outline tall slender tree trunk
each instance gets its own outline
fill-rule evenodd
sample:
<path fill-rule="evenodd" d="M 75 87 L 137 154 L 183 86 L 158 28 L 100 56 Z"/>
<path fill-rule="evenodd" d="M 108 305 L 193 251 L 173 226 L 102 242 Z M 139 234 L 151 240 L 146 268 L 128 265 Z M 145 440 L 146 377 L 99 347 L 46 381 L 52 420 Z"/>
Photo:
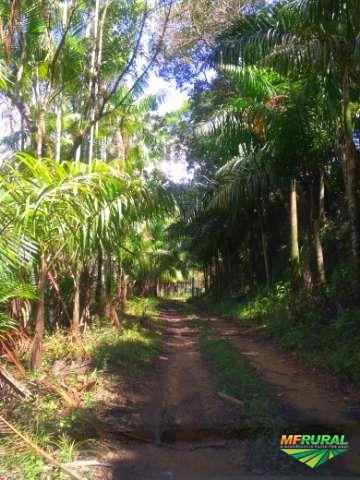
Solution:
<path fill-rule="evenodd" d="M 40 260 L 40 267 L 38 285 L 38 299 L 36 315 L 35 328 L 35 334 L 32 348 L 31 359 L 31 367 L 34 371 L 40 368 L 42 357 L 43 341 L 45 326 L 45 293 L 47 273 L 47 266 L 45 260 L 44 253 Z"/>
<path fill-rule="evenodd" d="M 319 185 L 319 218 L 322 225 L 325 221 L 325 177 L 324 170 L 322 169 L 320 170 Z"/>
<path fill-rule="evenodd" d="M 111 318 L 112 298 L 112 289 L 113 279 L 112 260 L 111 255 L 109 252 L 106 259 L 105 272 L 105 315 L 109 318 Z"/>
<path fill-rule="evenodd" d="M 313 224 L 314 246 L 315 250 L 317 267 L 318 273 L 318 279 L 320 284 L 323 285 L 326 283 L 326 276 L 325 269 L 324 256 L 323 249 L 320 236 L 320 230 L 319 219 L 314 219 Z"/>
<path fill-rule="evenodd" d="M 208 285 L 208 279 L 207 266 L 205 263 L 203 267 L 203 271 L 204 285 L 205 293 L 208 293 L 209 288 Z"/>
<path fill-rule="evenodd" d="M 307 225 L 306 233 L 304 235 L 303 259 L 303 273 L 305 288 L 310 291 L 313 289 L 314 284 L 313 280 L 313 276 L 311 266 L 311 245 L 310 230 Z"/>
<path fill-rule="evenodd" d="M 356 153 L 352 133 L 352 122 L 350 100 L 350 75 L 348 70 L 346 67 L 343 76 L 342 91 L 343 97 L 344 119 L 344 161 L 345 183 L 349 217 L 351 232 L 351 243 L 353 260 L 356 267 L 359 269 L 360 251 L 360 239 L 359 218 L 357 192 L 357 180 Z"/>
<path fill-rule="evenodd" d="M 74 294 L 73 311 L 71 328 L 71 332 L 74 337 L 78 337 L 80 330 L 80 303 L 81 281 L 81 277 L 79 273 L 80 272 L 77 272 L 74 279 Z"/>
<path fill-rule="evenodd" d="M 80 280 L 80 304 L 82 309 L 80 319 L 80 326 L 83 330 L 85 330 L 90 318 L 90 312 L 91 290 L 93 274 L 90 270 L 88 264 L 83 269 L 81 273 Z"/>
<path fill-rule="evenodd" d="M 56 107 L 56 137 L 55 154 L 55 158 L 56 162 L 60 162 L 61 158 L 61 146 L 62 124 L 62 109 L 61 102 L 62 100 L 60 95 L 60 98 L 59 103 Z"/>
<path fill-rule="evenodd" d="M 122 312 L 126 312 L 127 298 L 127 287 L 126 276 L 124 268 L 122 266 L 119 268 L 118 277 L 118 295 Z"/>
<path fill-rule="evenodd" d="M 269 265 L 268 250 L 268 246 L 267 237 L 264 231 L 263 223 L 262 219 L 260 223 L 261 235 L 261 239 L 263 254 L 265 272 L 265 276 L 267 285 L 269 286 L 270 282 L 270 272 Z"/>
<path fill-rule="evenodd" d="M 160 297 L 160 280 L 159 276 L 156 276 L 155 283 L 155 296 L 156 298 Z"/>
<path fill-rule="evenodd" d="M 323 224 L 325 215 L 324 203 L 325 197 L 324 174 L 322 169 L 319 176 L 319 182 L 318 197 L 314 200 L 316 200 L 315 205 L 313 212 L 312 224 L 313 230 L 313 237 L 316 260 L 317 269 L 318 275 L 318 281 L 320 285 L 324 285 L 326 282 L 326 278 L 324 258 L 323 248 L 320 235 L 321 225 Z M 314 195 L 314 192 L 311 193 Z"/>
<path fill-rule="evenodd" d="M 45 133 L 45 121 L 46 111 L 44 106 L 40 107 L 39 115 L 37 132 L 36 141 L 36 152 L 37 158 L 41 158 L 43 155 L 43 145 Z"/>
<path fill-rule="evenodd" d="M 97 274 L 96 278 L 95 299 L 96 311 L 99 315 L 103 314 L 103 304 L 102 300 L 103 282 L 103 253 L 101 248 L 99 247 L 98 251 L 97 262 Z"/>
<path fill-rule="evenodd" d="M 66 317 L 69 324 L 70 325 L 71 324 L 71 320 L 69 312 L 66 303 L 62 297 L 60 287 L 54 276 L 51 272 L 52 271 L 48 271 L 47 275 L 49 282 L 51 285 L 55 294 L 56 300 L 57 298 L 58 303 Z"/>
<path fill-rule="evenodd" d="M 95 120 L 98 83 L 97 82 L 97 68 L 98 60 L 99 44 L 98 40 L 99 34 L 99 18 L 100 0 L 95 0 L 94 22 L 93 25 L 93 45 L 91 57 L 90 74 L 89 92 L 90 98 L 90 111 L 89 120 L 91 125 L 90 130 L 89 140 L 88 155 L 88 163 L 91 164 L 93 160 L 95 126 L 94 122 Z"/>
<path fill-rule="evenodd" d="M 21 117 L 21 133 L 20 146 L 20 150 L 23 151 L 25 150 L 25 131 L 24 118 L 22 114 Z"/>
<path fill-rule="evenodd" d="M 55 156 L 55 160 L 60 163 L 61 157 L 61 147 L 62 125 L 62 110 L 63 94 L 61 90 L 56 108 L 56 133 Z M 66 28 L 67 21 L 68 15 L 68 1 L 63 2 L 62 25 L 63 28 Z M 63 88 L 64 68 L 64 51 L 61 54 L 60 79 L 60 83 Z"/>
<path fill-rule="evenodd" d="M 106 317 L 110 319 L 113 325 L 118 328 L 120 327 L 120 322 L 112 293 L 113 281 L 113 264 L 112 257 L 109 252 L 106 259 L 105 268 L 105 294 L 106 298 L 105 303 L 105 313 Z"/>
<path fill-rule="evenodd" d="M 302 228 L 303 232 L 303 247 L 302 264 L 303 276 L 305 287 L 308 291 L 312 291 L 314 284 L 314 277 L 312 267 L 312 260 L 313 230 L 312 228 L 314 212 L 314 187 L 312 181 L 304 190 L 301 195 L 302 201 L 302 208 L 305 213 L 302 217 L 303 221 Z"/>
<path fill-rule="evenodd" d="M 295 288 L 299 288 L 300 272 L 300 258 L 299 249 L 298 226 L 298 220 L 297 197 L 297 187 L 296 180 L 292 178 L 290 185 L 290 219 L 291 241 L 291 264 L 293 285 Z"/>
<path fill-rule="evenodd" d="M 107 162 L 107 137 L 104 137 L 101 142 L 100 153 L 100 157 L 101 161 L 106 162 Z"/>
<path fill-rule="evenodd" d="M 81 144 L 76 148 L 75 153 L 75 162 L 78 163 L 81 161 L 82 150 L 82 146 Z"/>

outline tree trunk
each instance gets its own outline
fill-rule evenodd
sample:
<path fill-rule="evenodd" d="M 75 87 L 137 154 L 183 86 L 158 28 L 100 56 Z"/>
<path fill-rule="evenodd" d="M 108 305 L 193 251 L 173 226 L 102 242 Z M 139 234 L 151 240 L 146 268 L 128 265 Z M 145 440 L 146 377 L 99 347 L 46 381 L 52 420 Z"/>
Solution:
<path fill-rule="evenodd" d="M 260 224 L 261 232 L 261 238 L 263 254 L 265 273 L 267 287 L 270 283 L 270 271 L 269 266 L 268 251 L 267 238 L 265 233 L 264 232 L 263 224 L 262 219 Z"/>
<path fill-rule="evenodd" d="M 326 220 L 325 215 L 325 179 L 324 170 L 322 169 L 320 170 L 319 187 L 319 216 L 321 226 L 325 221 Z"/>
<path fill-rule="evenodd" d="M 92 280 L 93 276 L 87 265 L 83 268 L 80 278 L 80 303 L 82 311 L 81 312 L 80 322 L 80 326 L 83 332 L 85 330 L 90 318 L 90 308 L 91 292 Z"/>
<path fill-rule="evenodd" d="M 351 233 L 351 242 L 353 261 L 355 266 L 359 269 L 360 251 L 359 218 L 358 213 L 357 184 L 356 152 L 353 141 L 352 130 L 352 124 L 350 100 L 350 77 L 348 69 L 345 69 L 343 76 L 343 83 L 342 87 L 344 115 L 344 161 L 345 181 L 346 193 Z"/>
<path fill-rule="evenodd" d="M 127 298 L 127 288 L 126 275 L 124 270 L 123 267 L 119 267 L 118 278 L 118 295 L 122 312 L 126 312 Z"/>
<path fill-rule="evenodd" d="M 51 271 L 48 271 L 47 276 L 49 281 L 52 286 L 55 293 L 55 296 L 58 302 L 62 309 L 62 311 L 65 315 L 69 323 L 70 324 L 71 324 L 71 320 L 69 312 L 66 304 L 61 294 L 60 287 L 55 278 L 52 274 Z"/>
<path fill-rule="evenodd" d="M 319 194 L 316 199 L 315 207 L 313 213 L 312 223 L 313 231 L 313 237 L 316 260 L 317 269 L 318 275 L 318 281 L 320 285 L 324 285 L 326 282 L 326 277 L 324 259 L 323 249 L 321 240 L 320 233 L 321 226 L 324 221 L 325 217 L 324 202 L 325 197 L 324 178 L 324 172 L 321 170 L 319 178 Z"/>
<path fill-rule="evenodd" d="M 76 337 L 79 335 L 80 327 L 80 274 L 77 272 L 74 279 L 74 294 L 73 311 L 71 328 L 71 332 L 74 337 Z"/>
<path fill-rule="evenodd" d="M 102 139 L 101 144 L 100 153 L 100 157 L 101 161 L 106 162 L 107 162 L 107 137 L 106 137 Z"/>
<path fill-rule="evenodd" d="M 35 329 L 35 334 L 32 348 L 31 359 L 31 369 L 36 370 L 40 368 L 42 357 L 43 340 L 45 327 L 45 293 L 47 273 L 47 267 L 44 255 L 41 255 L 40 266 L 38 285 L 38 293 L 39 297 L 38 299 L 36 316 Z"/>
<path fill-rule="evenodd" d="M 46 111 L 45 109 L 42 105 L 40 108 L 38 123 L 36 142 L 36 152 L 37 158 L 41 158 L 43 154 L 43 145 L 45 133 L 45 121 Z"/>
<path fill-rule="evenodd" d="M 20 150 L 23 151 L 25 150 L 25 131 L 24 118 L 22 114 L 21 117 L 21 131 L 20 146 Z"/>
<path fill-rule="evenodd" d="M 313 277 L 311 267 L 311 246 L 310 231 L 307 230 L 304 236 L 303 260 L 303 274 L 304 278 L 305 288 L 310 291 L 313 289 Z"/>
<path fill-rule="evenodd" d="M 82 149 L 82 145 L 80 144 L 75 150 L 75 162 L 78 163 L 81 161 Z"/>
<path fill-rule="evenodd" d="M 298 222 L 297 199 L 297 195 L 296 180 L 292 178 L 290 186 L 290 218 L 291 240 L 291 264 L 293 285 L 295 288 L 299 288 L 300 272 L 300 256 L 299 251 L 298 228 Z"/>
<path fill-rule="evenodd" d="M 302 209 L 304 213 L 302 216 L 303 223 L 302 224 L 303 235 L 302 264 L 303 276 L 305 288 L 310 291 L 313 289 L 314 283 L 313 281 L 314 277 L 312 269 L 312 249 L 313 241 L 312 243 L 313 234 L 312 227 L 314 212 L 314 186 L 312 180 L 306 187 L 301 195 L 302 203 Z"/>
<path fill-rule="evenodd" d="M 112 267 L 112 261 L 111 254 L 108 254 L 106 261 L 105 278 L 105 315 L 109 318 L 111 318 L 112 298 L 112 274 L 113 276 Z"/>
<path fill-rule="evenodd" d="M 56 135 L 55 154 L 55 158 L 56 162 L 61 162 L 61 147 L 62 125 L 62 113 L 63 93 L 61 88 L 59 96 L 58 102 L 56 106 Z M 63 29 L 66 28 L 68 13 L 68 1 L 63 2 L 62 25 Z M 60 79 L 60 84 L 63 89 L 64 69 L 64 51 L 61 54 Z"/>
<path fill-rule="evenodd" d="M 55 156 L 55 161 L 59 163 L 61 159 L 61 146 L 62 124 L 62 112 L 61 99 L 61 95 L 59 103 L 56 108 L 56 135 Z"/>
<path fill-rule="evenodd" d="M 160 297 L 160 278 L 158 277 L 156 277 L 155 284 L 155 297 L 158 298 Z"/>
<path fill-rule="evenodd" d="M 104 314 L 103 309 L 102 294 L 103 286 L 102 282 L 103 268 L 103 253 L 101 248 L 98 249 L 97 264 L 97 273 L 96 282 L 95 297 L 96 313 L 100 315 Z"/>
<path fill-rule="evenodd" d="M 208 293 L 209 289 L 208 283 L 208 279 L 207 266 L 206 263 L 203 267 L 203 271 L 204 283 L 205 293 Z"/>
<path fill-rule="evenodd" d="M 314 219 L 313 224 L 314 246 L 315 250 L 317 267 L 319 279 L 318 279 L 320 284 L 323 285 L 326 283 L 326 277 L 324 259 L 323 249 L 320 237 L 320 228 L 318 219 Z"/>
<path fill-rule="evenodd" d="M 98 42 L 99 30 L 99 12 L 100 4 L 99 0 L 95 0 L 94 22 L 93 25 L 93 47 L 91 56 L 90 75 L 89 91 L 90 105 L 90 110 L 89 121 L 91 126 L 90 129 L 88 157 L 88 163 L 91 164 L 93 159 L 94 140 L 95 128 L 95 124 L 94 124 L 96 112 L 96 106 L 98 85 L 97 80 L 97 69 L 99 46 Z"/>

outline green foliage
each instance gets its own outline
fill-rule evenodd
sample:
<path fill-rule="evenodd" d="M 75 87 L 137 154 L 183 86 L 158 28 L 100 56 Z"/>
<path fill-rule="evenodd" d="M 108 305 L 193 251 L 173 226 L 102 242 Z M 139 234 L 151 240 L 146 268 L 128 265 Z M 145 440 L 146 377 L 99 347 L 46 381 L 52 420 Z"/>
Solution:
<path fill-rule="evenodd" d="M 329 293 L 333 299 L 341 305 L 346 306 L 353 304 L 356 300 L 357 292 L 357 287 L 359 276 L 357 265 L 346 263 L 340 263 L 337 265 L 332 273 L 331 280 L 328 287 Z"/>
<path fill-rule="evenodd" d="M 47 335 L 44 342 L 44 367 L 51 367 L 56 360 L 63 360 L 66 362 L 78 359 L 82 357 L 83 351 L 79 343 L 73 342 L 65 330 L 58 330 Z"/>
<path fill-rule="evenodd" d="M 1 406 L 3 414 L 14 423 L 14 421 L 18 428 L 42 448 L 51 452 L 56 458 L 60 459 L 60 448 L 53 445 L 56 443 L 56 433 L 60 426 L 60 420 L 64 413 L 59 403 L 47 395 L 45 395 L 37 398 L 35 402 L 22 402 L 11 406 L 11 412 L 9 412 L 10 406 L 8 402 L 1 401 Z M 0 474 L 5 475 L 15 475 L 11 478 L 22 478 L 25 480 L 36 480 L 40 478 L 44 471 L 45 464 L 44 460 L 30 450 L 26 444 L 13 435 L 9 435 L 0 437 L 0 449 L 6 453 L 1 455 L 0 470 Z M 55 475 L 50 478 L 59 478 Z"/>
<path fill-rule="evenodd" d="M 152 318 L 158 315 L 159 307 L 160 303 L 160 299 L 153 297 L 133 297 L 128 301 L 127 308 L 127 314 L 135 317 Z"/>
<path fill-rule="evenodd" d="M 67 434 L 62 434 L 59 439 L 56 443 L 56 445 L 59 451 L 59 457 L 61 462 L 64 463 L 70 463 L 74 461 L 76 456 L 77 450 L 77 446 L 75 441 L 70 438 Z"/>
<path fill-rule="evenodd" d="M 240 302 L 235 299 L 222 300 L 217 307 L 217 312 L 228 315 L 240 321 L 242 325 L 252 326 L 265 325 L 267 330 L 279 344 L 284 349 L 294 352 L 310 365 L 326 370 L 360 385 L 360 362 L 358 344 L 360 340 L 360 335 L 358 327 L 360 316 L 359 308 L 347 308 L 336 313 L 332 304 L 328 302 L 327 297 L 313 297 L 306 294 L 294 296 L 286 284 L 278 284 L 269 291 L 264 292 L 252 298 Z"/>
<path fill-rule="evenodd" d="M 205 328 L 201 340 L 201 349 L 202 353 L 209 363 L 216 376 L 219 391 L 238 399 L 244 403 L 243 413 L 245 417 L 241 423 L 241 427 L 247 431 L 248 438 L 252 440 L 256 439 L 255 449 L 257 454 L 263 450 L 268 453 L 265 456 L 269 462 L 275 456 L 269 452 L 269 439 L 278 437 L 286 427 L 286 423 L 277 407 L 276 400 L 270 396 L 266 385 L 262 383 L 257 374 L 246 359 L 226 341 L 218 338 L 211 329 Z"/>
<path fill-rule="evenodd" d="M 268 396 L 264 393 L 263 386 L 260 385 L 257 375 L 252 371 L 250 366 L 246 360 L 242 357 L 226 342 L 222 340 L 206 336 L 203 340 L 202 347 L 206 357 L 219 375 L 219 384 L 220 390 L 245 402 L 246 411 L 257 419 L 270 414 L 268 400 Z"/>
<path fill-rule="evenodd" d="M 137 375 L 142 373 L 150 366 L 151 362 L 160 350 L 160 343 L 157 335 L 136 324 L 125 328 L 120 333 L 113 329 L 102 330 L 100 335 L 96 336 L 90 343 L 89 349 L 93 359 L 95 368 L 102 370 L 108 370 L 112 371 L 115 369 L 119 371 L 124 375 Z"/>
<path fill-rule="evenodd" d="M 32 300 L 36 299 L 36 290 L 33 285 L 23 282 L 14 276 L 16 275 L 4 274 L 1 276 L 0 293 L 0 304 L 6 304 L 9 300 L 17 298 Z"/>
<path fill-rule="evenodd" d="M 12 333 L 21 326 L 18 318 L 16 319 L 11 317 L 8 312 L 8 304 L 12 299 L 32 300 L 36 299 L 36 290 L 33 285 L 24 281 L 20 276 L 13 272 L 4 270 L 4 264 L 1 269 L 1 258 L 0 260 L 0 269 L 3 271 L 0 282 L 0 341 L 6 341 Z M 24 311 L 23 314 L 27 315 Z"/>
<path fill-rule="evenodd" d="M 256 296 L 239 300 L 235 298 L 224 298 L 214 304 L 215 311 L 218 313 L 224 313 L 234 318 L 241 318 L 242 324 L 250 326 L 267 325 L 270 319 L 284 317 L 288 320 L 288 304 L 290 296 L 290 284 L 287 282 L 280 282 L 270 289 L 265 289 Z"/>
<path fill-rule="evenodd" d="M 96 440 L 101 423 L 97 417 L 97 411 L 101 406 L 98 399 L 98 394 L 104 387 L 104 371 L 111 371 L 119 380 L 144 375 L 149 369 L 151 363 L 161 350 L 159 335 L 151 329 L 145 328 L 144 324 L 149 326 L 149 319 L 158 313 L 159 300 L 149 298 L 130 301 L 131 316 L 123 322 L 122 329 L 116 329 L 105 319 L 98 325 L 91 326 L 81 340 L 83 344 L 73 341 L 65 330 L 60 330 L 45 337 L 44 352 L 44 360 L 41 370 L 32 377 L 32 386 L 38 385 L 38 393 L 34 401 L 0 399 L 1 413 L 17 425 L 19 429 L 27 434 L 41 447 L 48 451 L 64 464 L 74 461 L 82 450 L 87 448 L 91 439 Z M 0 476 L 13 474 L 25 480 L 36 480 L 44 474 L 44 462 L 24 445 L 19 445 L 19 440 L 12 436 L 0 437 Z M 80 408 L 70 409 L 62 397 L 41 386 L 44 376 L 53 384 L 60 384 L 56 368 L 56 361 L 60 361 L 60 373 L 65 375 L 62 381 L 71 390 L 79 392 L 83 381 L 96 381 L 93 389 L 82 394 Z M 84 348 L 91 357 L 91 364 L 85 372 L 77 370 L 83 361 Z M 63 480 L 64 476 L 55 470 L 48 474 L 50 479 Z"/>

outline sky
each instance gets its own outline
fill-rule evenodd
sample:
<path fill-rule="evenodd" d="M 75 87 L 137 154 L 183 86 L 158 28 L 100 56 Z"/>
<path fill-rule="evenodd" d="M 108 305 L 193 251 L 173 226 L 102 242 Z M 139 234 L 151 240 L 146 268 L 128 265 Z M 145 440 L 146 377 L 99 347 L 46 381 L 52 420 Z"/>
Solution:
<path fill-rule="evenodd" d="M 180 109 L 188 98 L 187 94 L 178 89 L 174 81 L 167 81 L 153 73 L 150 77 L 149 84 L 147 91 L 148 94 L 165 94 L 165 99 L 161 106 L 159 107 L 158 112 L 160 115 L 164 115 Z M 186 160 L 182 155 L 177 158 L 165 159 L 160 164 L 161 169 L 170 180 L 176 183 L 183 183 L 189 181 L 193 175 L 191 171 L 188 171 L 188 165 Z"/>
<path fill-rule="evenodd" d="M 165 95 L 165 99 L 158 109 L 158 114 L 163 115 L 180 109 L 188 98 L 187 94 L 179 90 L 176 85 L 175 81 L 168 81 L 156 75 L 156 73 L 151 73 L 146 94 L 152 94 Z M 177 158 L 165 159 L 160 163 L 160 168 L 171 181 L 178 183 L 183 183 L 189 181 L 193 175 L 188 169 L 188 165 L 183 155 Z M 5 100 L 0 98 L 0 118 L 2 125 L 2 130 L 0 138 L 10 134 L 11 130 L 10 128 L 11 122 L 20 122 L 15 110 L 9 106 Z M 0 144 L 0 158 L 8 155 L 8 150 L 6 146 Z"/>

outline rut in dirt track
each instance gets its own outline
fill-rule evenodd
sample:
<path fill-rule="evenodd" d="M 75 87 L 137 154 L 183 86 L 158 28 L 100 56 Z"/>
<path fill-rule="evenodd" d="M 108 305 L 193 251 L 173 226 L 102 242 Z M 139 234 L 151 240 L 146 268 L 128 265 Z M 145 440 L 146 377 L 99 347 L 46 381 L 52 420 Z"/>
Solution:
<path fill-rule="evenodd" d="M 164 354 L 167 362 L 163 373 L 162 394 L 161 427 L 169 429 L 174 428 L 185 431 L 193 432 L 212 429 L 216 432 L 228 428 L 232 428 L 241 421 L 241 410 L 235 408 L 222 400 L 219 396 L 214 380 L 202 358 L 200 353 L 198 332 L 187 325 L 186 321 L 179 313 L 178 309 L 168 309 L 162 313 L 162 318 L 165 328 Z"/>
<path fill-rule="evenodd" d="M 168 302 L 162 310 L 159 318 L 163 326 L 163 349 L 149 377 L 124 389 L 117 402 L 125 407 L 119 409 L 120 415 L 110 415 L 106 420 L 112 427 L 113 449 L 103 459 L 113 464 L 113 472 L 104 472 L 100 478 L 156 480 L 169 479 L 175 480 L 240 479 L 249 475 L 284 474 L 313 476 L 311 470 L 281 453 L 276 445 L 277 439 L 269 438 L 265 431 L 262 438 L 248 436 L 244 421 L 246 414 L 241 406 L 234 405 L 220 398 L 216 380 L 200 352 L 199 332 L 186 317 L 181 303 Z M 241 354 L 249 358 L 262 379 L 269 383 L 269 394 L 274 394 L 274 387 L 280 392 L 279 403 L 286 403 L 287 411 L 295 410 L 300 415 L 304 425 L 310 425 L 316 415 L 301 398 L 294 402 L 297 397 L 306 395 L 299 382 L 292 382 L 296 370 L 299 375 L 300 367 L 292 365 L 293 370 L 284 368 L 286 356 L 261 340 L 257 341 L 255 336 L 242 335 L 241 327 L 232 325 L 220 318 L 210 318 L 220 336 L 230 334 L 231 341 Z M 353 469 L 341 460 L 316 472 L 316 476 L 353 473 Z M 307 376 L 307 387 L 311 386 L 315 394 L 316 407 L 321 409 L 321 398 L 327 398 L 328 394 L 324 386 L 314 378 Z M 131 435 L 127 438 L 116 435 L 116 427 L 121 431 L 127 430 Z M 349 455 L 351 467 L 353 467 L 356 455 Z M 207 321 L 210 317 L 204 313 L 203 318 Z M 336 419 L 337 406 L 333 405 Z M 130 404 L 129 414 L 124 413 Z M 235 336 L 230 333 L 235 327 Z"/>
<path fill-rule="evenodd" d="M 234 478 L 247 471 L 245 467 L 248 450 L 246 442 L 238 437 L 238 430 L 241 425 L 242 409 L 219 398 L 216 384 L 206 364 L 201 357 L 199 343 L 199 332 L 190 326 L 177 304 L 170 303 L 162 311 L 160 317 L 163 327 L 163 350 L 154 369 L 153 376 L 145 388 L 140 388 L 148 394 L 137 397 L 141 400 L 140 407 L 126 425 L 131 437 L 127 442 L 122 438 L 118 451 L 110 453 L 105 460 L 114 463 L 114 474 L 106 478 L 133 479 L 177 479 L 219 478 L 223 476 Z M 107 418 L 108 423 L 117 423 L 117 418 Z M 145 438 L 144 442 L 131 441 L 131 438 Z M 123 422 L 119 429 L 124 430 Z"/>
<path fill-rule="evenodd" d="M 340 389 L 335 378 L 303 365 L 292 355 L 281 350 L 274 343 L 265 329 L 249 328 L 241 326 L 239 322 L 213 316 L 205 316 L 216 330 L 218 336 L 227 340 L 241 355 L 247 359 L 261 381 L 267 384 L 272 396 L 277 399 L 279 406 L 285 413 L 289 424 L 294 426 L 294 433 L 330 433 L 345 434 L 349 441 L 349 452 L 337 460 L 339 470 L 349 474 L 360 475 L 360 424 L 359 420 L 360 392 Z"/>

